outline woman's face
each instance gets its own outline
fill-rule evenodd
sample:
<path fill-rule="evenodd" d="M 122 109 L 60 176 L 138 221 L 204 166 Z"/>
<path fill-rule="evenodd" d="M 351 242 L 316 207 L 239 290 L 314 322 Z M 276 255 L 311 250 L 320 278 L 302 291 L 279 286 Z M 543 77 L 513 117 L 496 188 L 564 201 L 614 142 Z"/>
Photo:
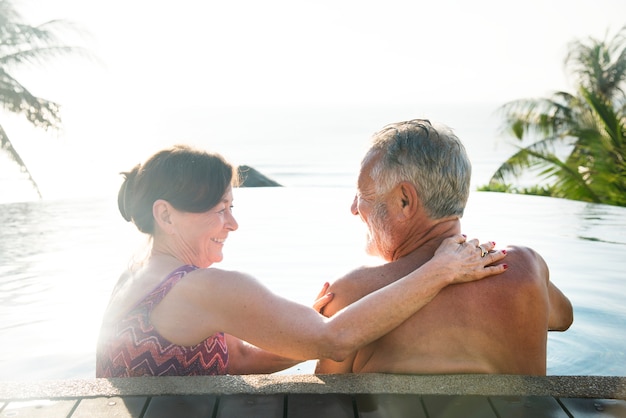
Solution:
<path fill-rule="evenodd" d="M 222 261 L 223 257 L 223 247 L 229 233 L 238 229 L 238 224 L 233 215 L 232 210 L 233 196 L 232 189 L 229 185 L 222 199 L 217 205 L 205 212 L 200 213 L 178 212 L 176 234 L 179 247 L 178 251 L 185 261 L 199 267 L 207 267 L 214 263 Z"/>

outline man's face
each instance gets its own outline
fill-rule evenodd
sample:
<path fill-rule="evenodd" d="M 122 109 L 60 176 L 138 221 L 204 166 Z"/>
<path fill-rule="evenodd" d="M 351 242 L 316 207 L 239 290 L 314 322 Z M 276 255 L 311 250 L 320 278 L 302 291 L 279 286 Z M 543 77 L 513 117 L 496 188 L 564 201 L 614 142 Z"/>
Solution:
<path fill-rule="evenodd" d="M 368 160 L 362 165 L 357 184 L 357 192 L 351 207 L 352 214 L 359 216 L 367 226 L 368 230 L 367 237 L 366 250 L 368 254 L 381 257 L 388 261 L 393 251 L 393 244 L 391 238 L 391 225 L 388 218 L 387 203 L 384 196 L 380 196 L 376 194 L 374 181 L 370 175 L 371 169 L 379 157 L 373 157 Z"/>

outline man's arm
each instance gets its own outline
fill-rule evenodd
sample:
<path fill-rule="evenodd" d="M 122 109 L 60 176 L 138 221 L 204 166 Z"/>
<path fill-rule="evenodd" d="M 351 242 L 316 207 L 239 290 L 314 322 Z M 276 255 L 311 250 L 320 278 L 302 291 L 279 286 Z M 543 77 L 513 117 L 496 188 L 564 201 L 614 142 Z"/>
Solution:
<path fill-rule="evenodd" d="M 350 281 L 349 275 L 343 277 L 335 282 L 327 289 L 328 293 L 332 293 L 333 299 L 320 310 L 320 313 L 327 317 L 330 317 L 340 310 L 356 300 L 347 298 L 353 293 L 349 289 L 348 284 Z M 354 352 L 341 362 L 337 362 L 330 359 L 318 359 L 316 367 L 315 374 L 331 374 L 352 373 L 353 362 L 358 352 Z"/>
<path fill-rule="evenodd" d="M 573 310 L 570 300 L 551 282 L 548 283 L 549 309 L 548 329 L 551 331 L 565 331 L 570 327 L 573 321 Z"/>
<path fill-rule="evenodd" d="M 243 374 L 260 374 L 271 373 L 283 370 L 301 363 L 301 360 L 295 360 L 286 358 L 269 352 L 259 348 L 226 333 L 225 338 L 228 347 L 229 357 L 228 374 L 234 375 Z"/>
<path fill-rule="evenodd" d="M 570 301 L 550 280 L 549 269 L 544 259 L 537 253 L 533 251 L 540 270 L 545 278 L 547 285 L 549 310 L 548 317 L 548 331 L 565 331 L 570 327 L 573 321 L 573 309 Z"/>
<path fill-rule="evenodd" d="M 336 362 L 329 359 L 322 359 L 318 360 L 315 370 L 315 374 L 333 374 L 352 373 L 353 362 L 356 356 L 356 351 L 350 355 L 342 362 Z"/>

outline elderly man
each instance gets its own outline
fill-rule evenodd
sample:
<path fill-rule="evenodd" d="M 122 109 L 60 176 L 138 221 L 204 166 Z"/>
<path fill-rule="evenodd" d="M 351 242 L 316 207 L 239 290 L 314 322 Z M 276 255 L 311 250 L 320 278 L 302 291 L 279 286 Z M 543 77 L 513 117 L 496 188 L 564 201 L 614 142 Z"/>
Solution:
<path fill-rule="evenodd" d="M 379 372 L 433 374 L 456 373 L 482 373 L 546 375 L 547 330 L 567 330 L 573 321 L 572 303 L 549 281 L 548 267 L 540 255 L 528 247 L 514 246 L 506 248 L 508 270 L 499 276 L 488 280 L 450 286 L 441 291 L 428 305 L 387 335 L 354 353 L 346 361 L 319 360 L 315 373 Z M 367 251 L 384 259 L 387 263 L 379 266 L 359 268 L 336 281 L 329 290 L 335 297 L 322 311 L 328 317 L 349 304 L 405 275 L 430 259 L 443 239 L 461 232 L 460 220 L 469 194 L 471 166 L 461 141 L 445 126 L 433 126 L 428 120 L 413 120 L 389 125 L 373 136 L 373 144 L 363 159 L 358 180 L 358 189 L 351 210 L 364 221 L 368 229 Z"/>

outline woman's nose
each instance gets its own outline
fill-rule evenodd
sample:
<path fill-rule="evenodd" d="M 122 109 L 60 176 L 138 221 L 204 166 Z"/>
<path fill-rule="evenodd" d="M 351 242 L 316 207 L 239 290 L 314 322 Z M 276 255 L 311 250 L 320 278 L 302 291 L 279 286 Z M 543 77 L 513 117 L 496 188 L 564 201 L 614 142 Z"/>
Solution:
<path fill-rule="evenodd" d="M 233 215 L 229 211 L 229 218 L 227 223 L 227 227 L 231 230 L 234 231 L 238 229 L 238 223 Z"/>

